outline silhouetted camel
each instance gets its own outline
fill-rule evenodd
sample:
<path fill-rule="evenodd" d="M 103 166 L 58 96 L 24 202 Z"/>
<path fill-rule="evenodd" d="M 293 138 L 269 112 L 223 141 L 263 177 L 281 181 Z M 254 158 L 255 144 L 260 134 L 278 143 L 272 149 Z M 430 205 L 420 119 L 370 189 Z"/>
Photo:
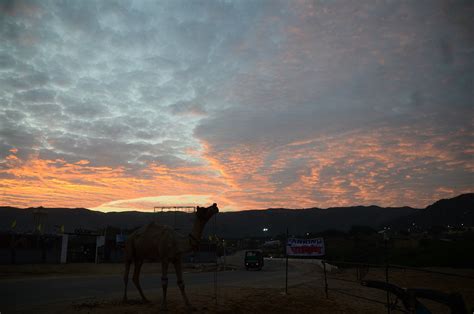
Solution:
<path fill-rule="evenodd" d="M 124 281 L 125 287 L 123 301 L 127 302 L 127 293 L 128 277 L 131 263 L 135 262 L 133 280 L 144 302 L 148 302 L 142 291 L 139 280 L 141 268 L 145 258 L 158 258 L 162 264 L 162 280 L 163 298 L 161 308 L 165 311 L 167 308 L 166 297 L 168 281 L 167 275 L 169 262 L 173 263 L 176 273 L 178 286 L 188 309 L 192 309 L 191 305 L 186 295 L 182 271 L 182 264 L 181 260 L 184 253 L 198 250 L 200 241 L 204 227 L 211 217 L 219 211 L 216 202 L 211 207 L 197 207 L 195 214 L 195 221 L 191 232 L 186 236 L 179 234 L 172 227 L 160 225 L 154 222 L 148 224 L 133 232 L 127 240 L 125 246 L 125 266 Z"/>

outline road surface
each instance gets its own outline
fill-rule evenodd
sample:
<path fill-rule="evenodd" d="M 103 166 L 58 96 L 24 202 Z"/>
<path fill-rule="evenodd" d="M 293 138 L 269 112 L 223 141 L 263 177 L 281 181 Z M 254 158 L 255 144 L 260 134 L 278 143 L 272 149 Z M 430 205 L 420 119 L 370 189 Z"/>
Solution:
<path fill-rule="evenodd" d="M 62 303 L 85 302 L 92 300 L 113 298 L 120 299 L 123 293 L 123 283 L 121 274 L 115 275 L 71 276 L 10 279 L 0 280 L 0 313 L 33 312 L 34 308 Z M 224 271 L 216 273 L 219 290 L 228 287 L 247 287 L 262 288 L 269 287 L 273 288 L 280 287 L 284 290 L 285 284 L 285 260 L 266 260 L 264 269 L 260 271 L 248 271 L 240 269 L 233 271 Z M 291 260 L 289 268 L 288 285 L 293 285 L 321 278 L 321 274 L 316 266 Z M 184 273 L 185 286 L 209 288 L 214 286 L 214 272 L 205 272 L 203 273 Z M 152 297 L 161 294 L 161 276 L 157 274 L 143 274 L 140 280 L 146 296 Z M 139 299 L 138 294 L 131 280 L 129 280 L 129 299 Z M 176 276 L 172 272 L 169 276 L 169 289 L 176 289 Z"/>

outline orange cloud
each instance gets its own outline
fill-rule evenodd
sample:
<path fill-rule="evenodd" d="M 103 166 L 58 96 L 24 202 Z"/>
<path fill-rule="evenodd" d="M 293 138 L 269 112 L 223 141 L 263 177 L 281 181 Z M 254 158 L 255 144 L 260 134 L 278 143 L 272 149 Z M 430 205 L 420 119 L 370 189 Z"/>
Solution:
<path fill-rule="evenodd" d="M 37 206 L 60 207 L 83 207 L 94 208 L 113 201 L 133 199 L 154 196 L 161 196 L 181 194 L 191 194 L 200 195 L 204 194 L 217 195 L 222 188 L 223 184 L 222 179 L 216 177 L 215 172 L 203 166 L 171 169 L 161 166 L 153 165 L 138 173 L 131 174 L 123 167 L 101 167 L 91 166 L 85 161 L 70 163 L 60 159 L 54 160 L 43 160 L 33 155 L 29 160 L 23 161 L 10 154 L 5 161 L 6 167 L 0 171 L 0 185 L 2 192 L 3 205 L 7 205 L 23 207 Z M 151 208 L 131 207 L 135 209 L 143 209 L 147 210 Z"/>
<path fill-rule="evenodd" d="M 332 136 L 312 136 L 275 147 L 263 140 L 230 146 L 225 149 L 219 149 L 208 142 L 202 142 L 202 150 L 193 152 L 193 159 L 201 155 L 204 164 L 171 168 L 166 166 L 152 163 L 142 170 L 132 171 L 123 167 L 99 167 L 86 160 L 71 163 L 63 159 L 45 160 L 34 155 L 25 160 L 20 159 L 14 152 L 1 161 L 0 182 L 3 204 L 22 207 L 38 206 L 57 207 L 86 207 L 101 210 L 149 210 L 167 201 L 179 204 L 197 205 L 204 201 L 217 202 L 221 208 L 239 210 L 274 207 L 296 208 L 345 206 L 360 204 L 368 205 L 399 206 L 406 205 L 423 207 L 438 199 L 472 191 L 473 185 L 469 177 L 474 170 L 472 158 L 468 158 L 471 147 L 467 148 L 461 139 L 466 138 L 468 130 L 454 130 L 449 134 L 437 134 L 434 128 L 426 128 L 419 131 L 408 126 L 399 128 L 382 127 L 368 131 L 362 129 Z"/>
<path fill-rule="evenodd" d="M 291 142 L 287 145 L 271 148 L 261 142 L 250 144 L 241 144 L 221 152 L 213 149 L 211 145 L 207 144 L 206 155 L 232 185 L 232 189 L 225 192 L 227 198 L 242 209 L 277 207 L 299 208 L 317 206 L 321 207 L 344 206 L 362 204 L 367 205 L 376 204 L 384 206 L 402 206 L 406 205 L 423 207 L 440 198 L 472 191 L 473 185 L 467 178 L 456 178 L 457 173 L 472 174 L 472 159 L 459 157 L 459 152 L 465 148 L 461 139 L 466 137 L 466 133 L 439 135 L 432 129 L 427 129 L 422 132 L 409 127 L 397 129 L 382 127 L 371 131 L 360 130 L 333 136 L 323 136 Z M 448 189 L 442 180 L 460 180 Z M 449 150 L 445 149 L 448 144 Z"/>

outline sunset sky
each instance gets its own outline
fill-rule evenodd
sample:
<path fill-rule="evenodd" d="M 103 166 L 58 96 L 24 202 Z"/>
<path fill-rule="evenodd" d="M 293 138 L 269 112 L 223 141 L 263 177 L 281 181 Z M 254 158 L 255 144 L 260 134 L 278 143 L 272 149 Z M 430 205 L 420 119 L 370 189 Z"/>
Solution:
<path fill-rule="evenodd" d="M 222 211 L 278 207 L 297 208 L 366 205 L 423 207 L 439 199 L 474 191 L 474 1 L 322 1 L 253 1 L 40 1 L 0 1 L 0 206 L 84 207 L 104 211 L 149 210 L 162 205 L 209 205 L 216 201 Z"/>

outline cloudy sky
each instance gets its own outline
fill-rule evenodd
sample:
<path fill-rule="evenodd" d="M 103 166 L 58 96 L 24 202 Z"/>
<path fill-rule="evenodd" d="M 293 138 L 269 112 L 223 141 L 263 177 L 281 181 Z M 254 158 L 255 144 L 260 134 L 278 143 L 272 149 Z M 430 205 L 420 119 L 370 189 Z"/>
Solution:
<path fill-rule="evenodd" d="M 367 205 L 424 207 L 435 200 L 474 191 L 474 1 L 390 1 L 271 0 L 231 1 L 26 1 L 0 1 L 0 205 L 91 208 L 101 210 L 149 210 L 158 205 L 206 205 L 216 201 L 224 211 L 277 207 L 295 208 Z"/>

